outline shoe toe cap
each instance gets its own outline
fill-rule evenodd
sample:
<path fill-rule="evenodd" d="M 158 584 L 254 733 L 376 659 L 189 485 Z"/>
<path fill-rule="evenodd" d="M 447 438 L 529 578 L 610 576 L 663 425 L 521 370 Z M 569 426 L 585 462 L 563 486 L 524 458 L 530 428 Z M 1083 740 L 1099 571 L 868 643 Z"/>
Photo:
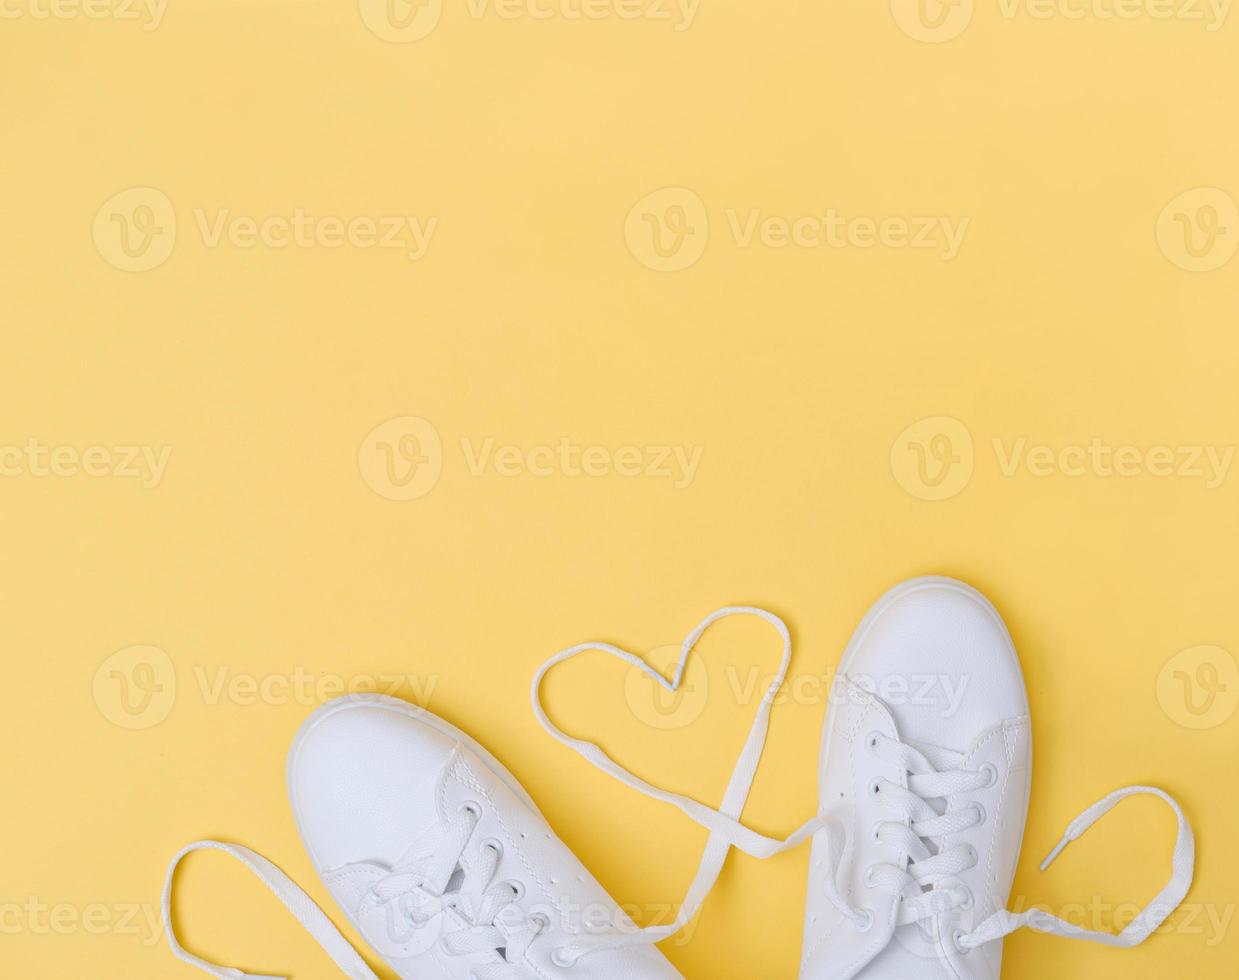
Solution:
<path fill-rule="evenodd" d="M 858 640 L 846 670 L 850 678 L 878 695 L 890 707 L 904 738 L 921 739 L 942 746 L 963 749 L 979 732 L 1008 720 L 1026 715 L 1028 707 L 1020 664 L 1005 626 L 992 605 L 980 593 L 961 582 L 942 577 L 915 581 L 895 591 L 881 607 Z"/>
<path fill-rule="evenodd" d="M 403 702 L 369 696 L 355 696 L 331 702 L 313 712 L 295 738 L 288 760 L 288 789 L 293 812 L 312 860 L 321 873 L 360 860 L 392 865 L 438 821 L 435 806 L 435 786 L 456 747 L 456 740 L 418 717 L 418 709 Z"/>

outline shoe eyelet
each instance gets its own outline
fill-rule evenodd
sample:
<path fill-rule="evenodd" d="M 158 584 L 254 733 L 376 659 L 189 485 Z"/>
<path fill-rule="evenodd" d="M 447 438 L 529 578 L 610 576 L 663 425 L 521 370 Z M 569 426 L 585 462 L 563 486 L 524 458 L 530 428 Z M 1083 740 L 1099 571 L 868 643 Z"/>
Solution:
<path fill-rule="evenodd" d="M 549 916 L 541 912 L 533 912 L 528 915 L 528 921 L 536 926 L 539 934 L 543 933 L 550 929 L 551 923 Z"/>
<path fill-rule="evenodd" d="M 521 882 L 516 880 L 508 880 L 504 882 L 512 891 L 516 900 L 523 899 L 526 893 L 525 885 Z"/>
<path fill-rule="evenodd" d="M 991 788 L 997 784 L 999 776 L 997 769 L 992 763 L 986 763 L 980 767 L 979 771 L 987 775 L 987 783 L 981 788 Z"/>
<path fill-rule="evenodd" d="M 876 843 L 882 843 L 881 836 L 881 832 L 884 821 L 876 821 L 871 828 L 871 838 Z"/>
<path fill-rule="evenodd" d="M 965 845 L 966 852 L 971 862 L 971 867 L 975 867 L 978 862 L 978 855 L 974 846 L 970 845 Z"/>
<path fill-rule="evenodd" d="M 970 806 L 977 814 L 977 819 L 976 826 L 981 826 L 987 821 L 987 812 L 981 803 L 973 801 Z"/>
<path fill-rule="evenodd" d="M 865 740 L 867 746 L 871 751 L 876 750 L 879 743 L 880 735 L 875 731 L 868 733 Z"/>
<path fill-rule="evenodd" d="M 964 901 L 957 906 L 960 910 L 967 911 L 972 909 L 975 905 L 975 897 L 971 889 L 965 886 L 961 889 L 964 896 Z"/>
<path fill-rule="evenodd" d="M 493 838 L 488 838 L 480 843 L 481 849 L 488 849 L 495 852 L 497 859 L 502 859 L 504 852 L 502 843 Z"/>
<path fill-rule="evenodd" d="M 569 968 L 575 966 L 577 960 L 566 952 L 565 947 L 556 947 L 551 953 L 551 960 L 554 965 L 563 968 Z"/>
<path fill-rule="evenodd" d="M 881 791 L 880 780 L 875 778 L 868 786 L 869 795 L 875 797 L 879 795 Z"/>
<path fill-rule="evenodd" d="M 863 933 L 869 931 L 874 925 L 876 918 L 873 909 L 869 908 L 865 908 L 861 910 L 862 916 L 862 920 L 854 924 L 857 931 Z"/>
<path fill-rule="evenodd" d="M 474 801 L 466 801 L 459 806 L 458 813 L 466 813 L 470 814 L 476 818 L 480 819 L 482 815 L 482 810 L 480 804 Z"/>
<path fill-rule="evenodd" d="M 965 936 L 964 930 L 956 929 L 952 936 L 952 943 L 956 951 L 962 956 L 966 956 L 971 950 L 962 946 L 962 941 Z"/>

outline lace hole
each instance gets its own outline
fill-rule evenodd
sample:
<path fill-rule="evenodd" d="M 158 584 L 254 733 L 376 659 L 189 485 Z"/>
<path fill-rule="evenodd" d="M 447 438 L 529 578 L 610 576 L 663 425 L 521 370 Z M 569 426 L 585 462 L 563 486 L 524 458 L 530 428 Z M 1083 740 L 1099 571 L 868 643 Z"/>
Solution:
<path fill-rule="evenodd" d="M 976 812 L 977 816 L 976 826 L 980 826 L 986 822 L 987 818 L 987 813 L 984 807 L 979 803 L 973 802 L 970 807 Z"/>
<path fill-rule="evenodd" d="M 556 947 L 551 954 L 551 960 L 554 965 L 563 968 L 571 967 L 575 965 L 576 959 L 568 954 L 564 947 Z"/>
<path fill-rule="evenodd" d="M 984 773 L 987 777 L 987 782 L 983 788 L 990 788 L 996 785 L 998 781 L 998 770 L 993 764 L 987 763 L 981 767 L 980 772 Z"/>
<path fill-rule="evenodd" d="M 528 919 L 530 923 L 536 926 L 539 933 L 543 933 L 549 930 L 551 924 L 549 916 L 541 912 L 534 912 L 529 915 Z"/>
<path fill-rule="evenodd" d="M 875 920 L 875 914 L 871 908 L 865 908 L 861 910 L 862 918 L 856 924 L 856 928 L 858 932 L 867 932 L 873 927 Z"/>
<path fill-rule="evenodd" d="M 971 951 L 962 945 L 962 941 L 966 935 L 962 930 L 956 929 L 952 936 L 952 943 L 956 950 L 961 955 L 966 955 Z"/>
<path fill-rule="evenodd" d="M 502 844 L 497 840 L 493 838 L 488 838 L 481 843 L 481 847 L 495 852 L 497 858 L 502 858 L 504 852 Z"/>
<path fill-rule="evenodd" d="M 879 743 L 879 734 L 876 732 L 870 732 L 866 739 L 867 746 L 871 750 L 876 750 Z"/>
<path fill-rule="evenodd" d="M 512 891 L 517 900 L 524 898 L 526 891 L 524 884 L 522 882 L 515 880 L 508 880 L 505 883 Z"/>
<path fill-rule="evenodd" d="M 461 804 L 457 811 L 461 814 L 467 813 L 477 818 L 481 818 L 482 814 L 481 805 L 474 801 L 468 801 Z"/>
<path fill-rule="evenodd" d="M 975 904 L 975 897 L 971 889 L 965 886 L 962 891 L 964 897 L 963 901 L 957 908 L 966 911 L 971 910 Z"/>
<path fill-rule="evenodd" d="M 881 790 L 880 781 L 881 780 L 875 779 L 869 784 L 869 792 L 871 796 L 878 796 Z"/>
<path fill-rule="evenodd" d="M 874 823 L 871 829 L 871 836 L 874 842 L 881 843 L 881 832 L 883 824 L 879 821 Z"/>

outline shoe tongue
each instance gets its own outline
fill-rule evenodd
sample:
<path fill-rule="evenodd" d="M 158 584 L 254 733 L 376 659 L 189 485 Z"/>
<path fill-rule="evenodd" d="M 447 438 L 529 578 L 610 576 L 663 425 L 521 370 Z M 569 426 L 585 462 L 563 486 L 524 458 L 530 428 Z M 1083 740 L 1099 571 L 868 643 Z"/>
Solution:
<path fill-rule="evenodd" d="M 965 753 L 977 733 L 974 721 L 964 709 L 966 687 L 962 682 L 952 683 L 944 678 L 930 683 L 926 681 L 909 681 L 902 687 L 864 682 L 858 684 L 881 702 L 894 722 L 903 740 L 912 743 L 943 747 L 960 755 Z"/>
<path fill-rule="evenodd" d="M 936 770 L 940 771 L 956 769 L 962 765 L 966 755 L 965 751 L 945 747 L 905 737 L 904 742 L 921 752 Z"/>

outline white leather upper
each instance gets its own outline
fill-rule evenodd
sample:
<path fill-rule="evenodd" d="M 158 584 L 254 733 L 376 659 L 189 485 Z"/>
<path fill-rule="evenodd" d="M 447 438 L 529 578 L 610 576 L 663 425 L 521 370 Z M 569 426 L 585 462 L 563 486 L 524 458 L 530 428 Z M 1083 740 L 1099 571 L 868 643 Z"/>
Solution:
<path fill-rule="evenodd" d="M 394 869 L 416 869 L 433 855 L 450 821 L 466 806 L 480 817 L 459 861 L 463 872 L 480 862 L 482 846 L 500 852 L 495 880 L 511 884 L 521 898 L 501 911 L 494 924 L 504 935 L 525 925 L 530 915 L 543 914 L 549 927 L 533 942 L 520 965 L 532 980 L 670 980 L 681 976 L 652 946 L 595 951 L 568 967 L 554 962 L 554 951 L 581 933 L 635 928 L 601 886 L 550 829 L 519 785 L 486 751 L 440 719 L 402 702 L 371 696 L 340 699 L 321 708 L 306 722 L 290 754 L 288 774 L 291 805 L 313 862 L 337 902 L 383 959 L 405 980 L 470 980 L 471 970 L 485 963 L 502 963 L 496 952 L 450 955 L 439 940 L 446 933 L 466 927 L 475 910 L 465 901 L 418 928 L 399 914 L 399 903 L 380 902 L 373 891 L 375 884 Z"/>
<path fill-rule="evenodd" d="M 951 938 L 1006 905 L 1018 857 L 1026 812 L 1031 749 L 1027 702 L 1019 663 L 1005 628 L 990 604 L 971 588 L 949 579 L 929 578 L 903 583 L 878 602 L 859 627 L 840 665 L 836 692 L 828 713 L 819 772 L 822 813 L 830 820 L 834 833 L 815 836 L 810 868 L 801 980 L 846 980 L 861 973 L 869 980 L 996 980 L 1002 951 L 999 941 L 960 955 Z M 976 850 L 976 865 L 958 876 L 958 884 L 975 896 L 971 906 L 939 916 L 931 923 L 895 926 L 900 897 L 892 890 L 871 884 L 866 870 L 877 863 L 907 865 L 899 850 L 874 838 L 877 823 L 901 819 L 873 786 L 882 779 L 907 789 L 908 775 L 866 749 L 873 734 L 905 742 L 932 755 L 963 759 L 954 767 L 992 775 L 987 787 L 954 795 L 946 802 L 950 811 L 978 805 L 986 817 L 979 826 L 933 842 L 939 851 L 960 843 Z M 872 924 L 862 928 L 846 918 L 827 899 L 823 876 L 838 867 L 837 883 L 844 898 L 854 907 L 872 911 Z M 827 854 L 832 838 L 839 853 Z"/>

